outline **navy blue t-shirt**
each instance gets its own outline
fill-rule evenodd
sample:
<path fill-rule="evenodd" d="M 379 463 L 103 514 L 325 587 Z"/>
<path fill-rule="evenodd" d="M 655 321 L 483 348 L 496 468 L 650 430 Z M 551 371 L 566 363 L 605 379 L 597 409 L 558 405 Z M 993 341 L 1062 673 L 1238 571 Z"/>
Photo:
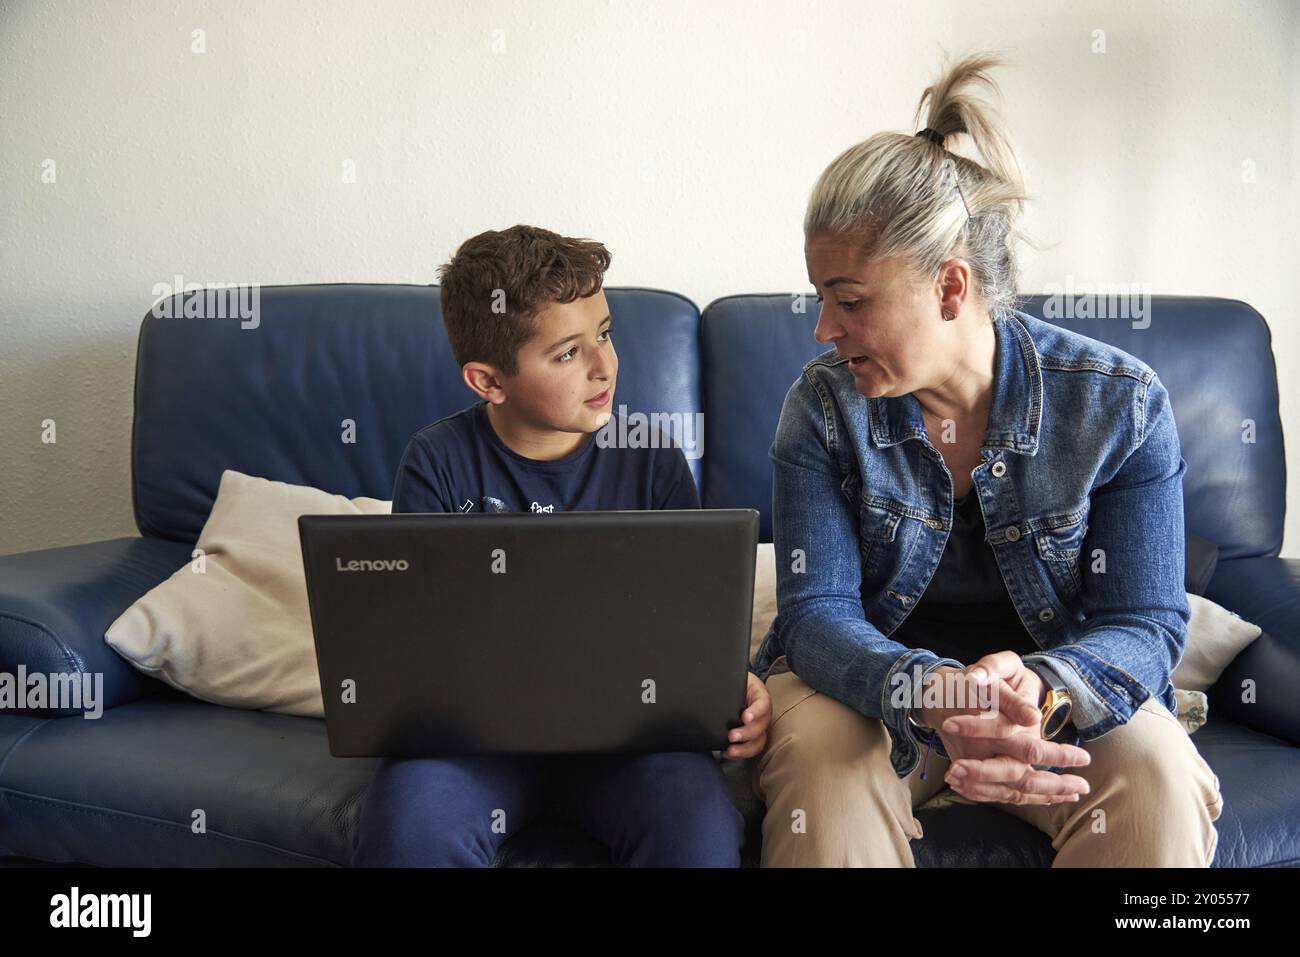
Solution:
<path fill-rule="evenodd" d="M 684 454 L 661 431 L 655 447 L 602 447 L 592 432 L 578 449 L 561 459 L 533 460 L 510 449 L 495 432 L 486 414 L 486 402 L 481 400 L 469 408 L 424 427 L 411 438 L 398 467 L 392 498 L 392 512 L 459 512 L 467 514 L 487 511 L 534 512 L 601 510 L 699 509 L 699 495 Z"/>

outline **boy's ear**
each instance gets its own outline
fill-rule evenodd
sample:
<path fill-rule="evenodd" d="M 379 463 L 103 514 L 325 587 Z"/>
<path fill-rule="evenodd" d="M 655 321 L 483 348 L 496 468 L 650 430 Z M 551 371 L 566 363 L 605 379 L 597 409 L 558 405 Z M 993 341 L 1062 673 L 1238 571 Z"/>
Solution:
<path fill-rule="evenodd" d="M 504 400 L 503 377 L 495 367 L 481 362 L 468 362 L 462 368 L 462 378 L 466 385 L 481 399 L 497 404 Z"/>

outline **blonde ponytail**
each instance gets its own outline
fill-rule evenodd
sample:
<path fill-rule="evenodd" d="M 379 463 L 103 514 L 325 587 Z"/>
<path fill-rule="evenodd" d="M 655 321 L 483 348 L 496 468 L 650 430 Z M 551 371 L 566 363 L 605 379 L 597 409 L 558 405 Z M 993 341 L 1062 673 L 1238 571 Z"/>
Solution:
<path fill-rule="evenodd" d="M 992 316 L 1014 308 L 1017 297 L 1018 271 L 1012 244 L 1020 237 L 1015 226 L 1028 198 L 1021 165 L 999 112 L 976 93 L 983 87 L 1000 99 L 999 89 L 987 72 L 1004 61 L 992 54 L 975 54 L 958 61 L 922 93 L 916 112 L 917 123 L 924 112 L 927 136 L 880 132 L 842 152 L 823 172 L 812 191 L 804 222 L 805 238 L 822 233 L 841 234 L 860 243 L 873 259 L 900 255 L 923 278 L 934 276 L 943 260 L 958 254 L 969 261 L 981 297 Z M 986 165 L 951 152 L 945 147 L 963 133 L 969 137 Z"/>

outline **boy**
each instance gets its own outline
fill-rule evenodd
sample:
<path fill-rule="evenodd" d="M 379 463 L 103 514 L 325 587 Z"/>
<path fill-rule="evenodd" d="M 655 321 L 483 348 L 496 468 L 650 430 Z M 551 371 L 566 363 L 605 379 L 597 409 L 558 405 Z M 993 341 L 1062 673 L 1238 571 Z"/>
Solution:
<path fill-rule="evenodd" d="M 465 383 L 480 399 L 468 409 L 427 426 L 411 439 L 400 464 L 393 494 L 393 512 L 609 510 L 699 508 L 698 494 L 683 453 L 678 447 L 644 448 L 601 447 L 593 435 L 611 416 L 618 366 L 602 282 L 611 257 L 599 242 L 566 238 L 536 227 L 518 226 L 473 237 L 438 271 L 444 324 Z M 353 856 L 354 866 L 491 866 L 501 844 L 549 805 L 607 846 L 616 864 L 635 866 L 737 866 L 744 828 L 716 761 L 708 752 L 587 756 L 483 756 L 384 760 L 365 798 Z M 770 702 L 764 685 L 751 671 L 742 728 L 732 730 L 724 758 L 750 758 L 764 749 Z M 581 582 L 576 582 L 573 596 L 555 596 L 582 615 Z"/>

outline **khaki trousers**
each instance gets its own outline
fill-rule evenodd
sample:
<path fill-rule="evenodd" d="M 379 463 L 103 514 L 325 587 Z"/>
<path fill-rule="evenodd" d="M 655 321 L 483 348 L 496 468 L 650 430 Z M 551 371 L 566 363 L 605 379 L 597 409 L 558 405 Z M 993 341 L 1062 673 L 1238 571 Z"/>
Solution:
<path fill-rule="evenodd" d="M 762 867 L 915 866 L 908 841 L 924 836 L 913 810 L 947 787 L 943 779 L 949 762 L 934 750 L 929 755 L 927 780 L 920 779 L 921 764 L 906 778 L 898 778 L 889 760 L 891 740 L 885 725 L 808 686 L 779 658 L 766 681 L 773 705 L 768 747 L 755 766 L 752 788 L 768 808 L 763 823 Z M 1057 853 L 1053 867 L 1207 867 L 1218 845 L 1215 825 L 1223 807 L 1218 780 L 1176 718 L 1154 697 L 1147 699 L 1128 723 L 1082 745 L 1092 755 L 1090 765 L 1069 770 L 1088 781 L 1091 791 L 1076 802 L 1042 805 L 990 804 L 1029 823 L 1049 836 Z"/>

